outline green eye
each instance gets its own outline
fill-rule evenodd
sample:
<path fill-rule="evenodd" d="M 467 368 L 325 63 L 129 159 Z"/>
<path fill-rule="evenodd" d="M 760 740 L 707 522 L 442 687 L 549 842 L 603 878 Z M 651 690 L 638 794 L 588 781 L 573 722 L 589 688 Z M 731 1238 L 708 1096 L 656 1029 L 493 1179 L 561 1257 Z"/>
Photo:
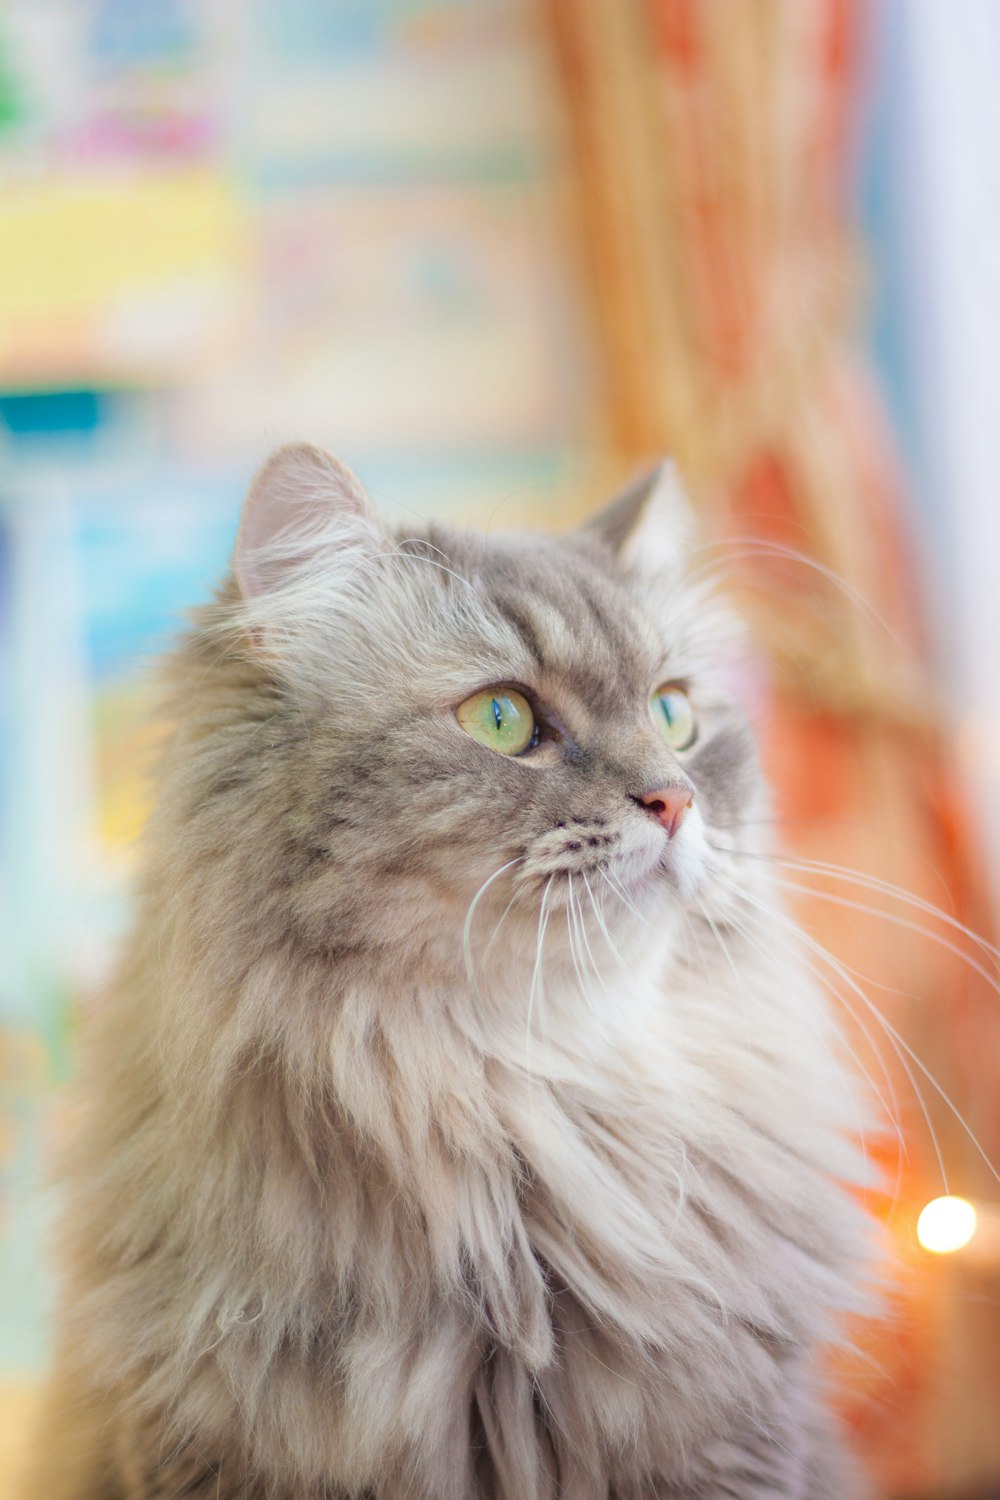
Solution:
<path fill-rule="evenodd" d="M 659 733 L 669 747 L 676 751 L 687 750 L 697 738 L 697 722 L 686 691 L 677 683 L 666 683 L 657 688 L 650 698 L 650 711 Z"/>
<path fill-rule="evenodd" d="M 456 709 L 456 717 L 463 730 L 478 742 L 503 755 L 516 756 L 531 746 L 535 739 L 535 721 L 531 707 L 523 695 L 510 688 L 488 688 L 471 696 Z"/>

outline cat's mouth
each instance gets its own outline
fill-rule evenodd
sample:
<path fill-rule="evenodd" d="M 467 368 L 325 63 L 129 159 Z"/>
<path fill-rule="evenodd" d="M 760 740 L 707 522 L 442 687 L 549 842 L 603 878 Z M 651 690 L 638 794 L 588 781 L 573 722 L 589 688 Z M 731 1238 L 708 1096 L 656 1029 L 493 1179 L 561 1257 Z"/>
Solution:
<path fill-rule="evenodd" d="M 632 901 L 666 885 L 684 899 L 695 893 L 706 871 L 704 831 L 699 817 L 691 816 L 673 839 L 647 819 L 631 821 L 618 828 L 599 818 L 571 819 L 539 837 L 526 853 L 517 878 L 519 883 L 545 895 L 547 905 L 571 906 L 575 898 L 589 889 L 596 895 L 607 896 L 609 888 Z"/>

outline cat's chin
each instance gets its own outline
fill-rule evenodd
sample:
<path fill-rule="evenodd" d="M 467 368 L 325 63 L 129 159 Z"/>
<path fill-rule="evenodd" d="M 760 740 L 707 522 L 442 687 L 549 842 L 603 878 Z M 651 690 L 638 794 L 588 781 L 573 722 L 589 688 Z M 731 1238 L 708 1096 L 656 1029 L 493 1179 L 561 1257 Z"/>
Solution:
<path fill-rule="evenodd" d="M 703 887 L 709 874 L 708 848 L 703 820 L 698 809 L 692 808 L 672 839 L 655 828 L 643 831 L 646 836 L 642 845 L 632 850 L 624 850 L 615 862 L 615 875 L 631 899 L 639 904 L 662 902 L 664 885 L 682 903 L 694 899 Z"/>

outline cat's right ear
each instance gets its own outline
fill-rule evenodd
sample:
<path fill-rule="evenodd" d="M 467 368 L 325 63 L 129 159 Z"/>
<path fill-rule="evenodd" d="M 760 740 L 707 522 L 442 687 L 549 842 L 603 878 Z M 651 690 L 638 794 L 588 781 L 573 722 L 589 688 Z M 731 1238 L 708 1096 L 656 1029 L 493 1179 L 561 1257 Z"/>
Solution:
<path fill-rule="evenodd" d="M 379 537 L 380 526 L 359 480 L 344 464 L 323 449 L 301 442 L 278 449 L 257 472 L 247 492 L 233 555 L 233 572 L 243 598 L 249 602 L 280 587 L 321 552 L 333 550 L 341 539 L 345 545 Z"/>
<path fill-rule="evenodd" d="M 583 526 L 582 533 L 597 540 L 613 554 L 621 565 L 638 573 L 654 576 L 681 563 L 690 547 L 694 536 L 694 518 L 676 466 L 671 460 L 664 460 L 635 480 Z"/>

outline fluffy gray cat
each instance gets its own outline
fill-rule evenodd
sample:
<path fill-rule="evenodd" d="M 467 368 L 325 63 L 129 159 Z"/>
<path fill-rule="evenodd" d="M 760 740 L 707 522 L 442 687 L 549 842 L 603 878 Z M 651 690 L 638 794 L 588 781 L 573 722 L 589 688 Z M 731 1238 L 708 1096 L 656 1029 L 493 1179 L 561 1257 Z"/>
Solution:
<path fill-rule="evenodd" d="M 859 1182 L 858 1116 L 828 1013 L 760 858 L 767 803 L 748 726 L 727 689 L 735 628 L 692 562 L 687 510 L 667 467 L 568 538 L 482 538 L 439 527 L 394 540 L 346 467 L 314 448 L 279 451 L 252 483 L 230 577 L 171 660 L 173 734 L 164 757 L 136 928 L 112 997 L 90 1020 L 66 1180 L 59 1345 L 31 1491 L 34 1500 L 121 1500 L 176 1495 L 281 1500 L 854 1500 L 863 1490 L 826 1406 L 819 1356 L 859 1297 L 870 1236 L 850 1184 Z"/>

